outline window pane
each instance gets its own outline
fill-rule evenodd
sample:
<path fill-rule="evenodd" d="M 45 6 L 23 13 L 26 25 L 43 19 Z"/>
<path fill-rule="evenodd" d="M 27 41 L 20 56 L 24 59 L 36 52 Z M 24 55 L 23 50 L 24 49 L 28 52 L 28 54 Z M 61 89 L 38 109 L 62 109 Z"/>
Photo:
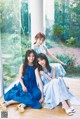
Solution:
<path fill-rule="evenodd" d="M 2 56 L 3 72 L 4 88 L 5 89 L 11 85 L 14 81 L 18 80 L 18 76 L 19 68 L 23 61 L 23 57 L 26 51 L 30 46 L 31 43 L 30 42 L 28 39 L 29 39 L 28 24 L 28 4 L 27 0 L 22 1 L 20 0 L 7 0 L 9 1 L 3 0 L 1 3 L 1 15 L 0 22 L 2 19 L 1 30 L 1 40 Z"/>

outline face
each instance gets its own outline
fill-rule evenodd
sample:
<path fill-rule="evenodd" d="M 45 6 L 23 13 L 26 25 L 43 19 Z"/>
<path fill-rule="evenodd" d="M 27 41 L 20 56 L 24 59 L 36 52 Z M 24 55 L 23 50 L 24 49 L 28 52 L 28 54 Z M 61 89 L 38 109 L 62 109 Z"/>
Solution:
<path fill-rule="evenodd" d="M 39 46 L 40 45 L 43 44 L 45 40 L 43 39 L 45 38 L 40 38 L 42 39 L 38 38 L 36 42 Z"/>
<path fill-rule="evenodd" d="M 33 63 L 33 62 L 35 59 L 35 57 L 33 53 L 30 53 L 28 57 L 29 58 L 27 58 L 29 63 Z"/>
<path fill-rule="evenodd" d="M 45 59 L 42 59 L 38 58 L 38 64 L 44 68 L 46 67 L 46 63 Z"/>

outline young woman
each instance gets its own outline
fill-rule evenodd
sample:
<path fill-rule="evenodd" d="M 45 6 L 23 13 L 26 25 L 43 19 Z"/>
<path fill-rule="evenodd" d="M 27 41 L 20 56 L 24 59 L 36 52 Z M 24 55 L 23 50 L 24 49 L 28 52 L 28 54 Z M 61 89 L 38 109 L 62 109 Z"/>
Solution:
<path fill-rule="evenodd" d="M 37 59 L 38 59 L 39 69 L 43 85 L 44 100 L 45 106 L 43 107 L 47 108 L 51 108 L 50 109 L 54 108 L 58 105 L 59 105 L 60 102 L 66 101 L 66 103 L 68 107 L 69 108 L 65 110 L 68 115 L 73 115 L 73 114 L 75 111 L 75 109 L 71 106 L 70 99 L 74 97 L 73 96 L 69 91 L 66 86 L 62 78 L 60 77 L 56 79 L 55 76 L 55 68 L 52 68 L 49 64 L 48 60 L 45 54 L 41 53 L 39 53 Z"/>
<path fill-rule="evenodd" d="M 36 34 L 35 39 L 34 45 L 34 49 L 38 55 L 40 53 L 45 53 L 43 54 L 47 55 L 56 62 L 59 62 L 57 63 L 51 63 L 51 66 L 54 66 L 56 69 L 56 77 L 60 77 L 58 76 L 62 77 L 61 76 L 63 77 L 66 73 L 62 65 L 67 65 L 58 59 L 53 55 L 52 55 L 46 46 L 45 44 L 44 46 L 45 39 L 45 35 L 42 33 L 40 32 Z"/>
<path fill-rule="evenodd" d="M 13 88 L 12 86 L 12 90 L 11 88 L 5 95 L 4 93 L 4 100 L 6 101 L 1 104 L 2 108 L 6 108 L 9 105 L 15 103 L 22 103 L 32 108 L 38 109 L 43 107 L 42 106 L 39 101 L 40 101 L 40 100 L 42 97 L 42 83 L 39 76 L 37 65 L 36 58 L 36 54 L 34 50 L 31 49 L 27 51 L 25 55 L 25 59 L 23 64 L 20 66 L 19 77 L 19 81 L 18 85 L 15 84 Z M 40 89 L 40 91 L 37 85 L 36 80 L 38 80 L 39 85 Z M 18 107 L 19 109 L 19 106 Z"/>

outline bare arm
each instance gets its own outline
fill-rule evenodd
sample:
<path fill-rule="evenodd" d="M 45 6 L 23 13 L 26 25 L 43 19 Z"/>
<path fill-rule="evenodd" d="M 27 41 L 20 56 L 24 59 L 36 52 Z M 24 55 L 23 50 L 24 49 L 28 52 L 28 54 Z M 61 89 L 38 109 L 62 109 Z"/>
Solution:
<path fill-rule="evenodd" d="M 37 67 L 35 70 L 36 79 L 39 85 L 40 90 L 42 94 L 42 99 L 43 97 L 43 86 L 40 76 L 38 69 Z"/>
<path fill-rule="evenodd" d="M 40 71 L 40 74 L 47 78 L 48 80 L 52 80 L 52 78 L 47 75 L 44 71 Z"/>
<path fill-rule="evenodd" d="M 53 66 L 52 71 L 52 79 L 55 79 L 56 70 Z"/>
<path fill-rule="evenodd" d="M 49 80 L 51 80 L 55 78 L 55 68 L 52 68 L 52 77 L 48 76 L 49 75 L 44 72 L 45 71 L 40 71 L 40 75 L 41 74 L 47 78 Z"/>
<path fill-rule="evenodd" d="M 46 52 L 49 57 L 55 61 L 63 65 L 67 65 L 58 59 L 53 55 L 52 55 L 48 49 L 46 49 Z"/>
<path fill-rule="evenodd" d="M 20 66 L 19 75 L 19 82 L 21 83 L 23 91 L 27 92 L 27 88 L 25 86 L 22 78 L 23 70 L 23 65 Z"/>

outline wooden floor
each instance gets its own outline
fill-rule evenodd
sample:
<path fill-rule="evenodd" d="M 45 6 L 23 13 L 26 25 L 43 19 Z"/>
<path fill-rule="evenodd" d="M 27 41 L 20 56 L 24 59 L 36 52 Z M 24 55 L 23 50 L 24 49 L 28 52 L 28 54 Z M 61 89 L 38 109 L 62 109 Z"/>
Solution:
<path fill-rule="evenodd" d="M 59 107 L 59 106 L 54 109 L 50 110 L 51 109 L 38 109 L 40 110 L 36 109 L 32 109 L 27 107 L 28 108 L 26 108 L 24 113 L 20 113 L 17 109 L 16 106 L 17 108 L 17 104 L 13 105 L 11 105 L 7 108 L 8 114 L 8 119 L 80 119 L 80 106 L 74 106 L 76 110 L 76 113 L 72 116 L 68 116 L 65 112 L 65 111 L 60 108 L 62 107 Z M 68 87 L 69 85 L 70 90 L 74 95 L 80 99 L 80 80 L 79 78 L 75 79 L 66 78 L 64 79 L 67 85 Z M 1 118 L 1 113 L 0 115 L 0 119 L 4 119 L 6 118 Z M 0 114 L 1 112 L 1 107 L 0 109 Z M 1 101 L 3 100 L 2 98 Z"/>

